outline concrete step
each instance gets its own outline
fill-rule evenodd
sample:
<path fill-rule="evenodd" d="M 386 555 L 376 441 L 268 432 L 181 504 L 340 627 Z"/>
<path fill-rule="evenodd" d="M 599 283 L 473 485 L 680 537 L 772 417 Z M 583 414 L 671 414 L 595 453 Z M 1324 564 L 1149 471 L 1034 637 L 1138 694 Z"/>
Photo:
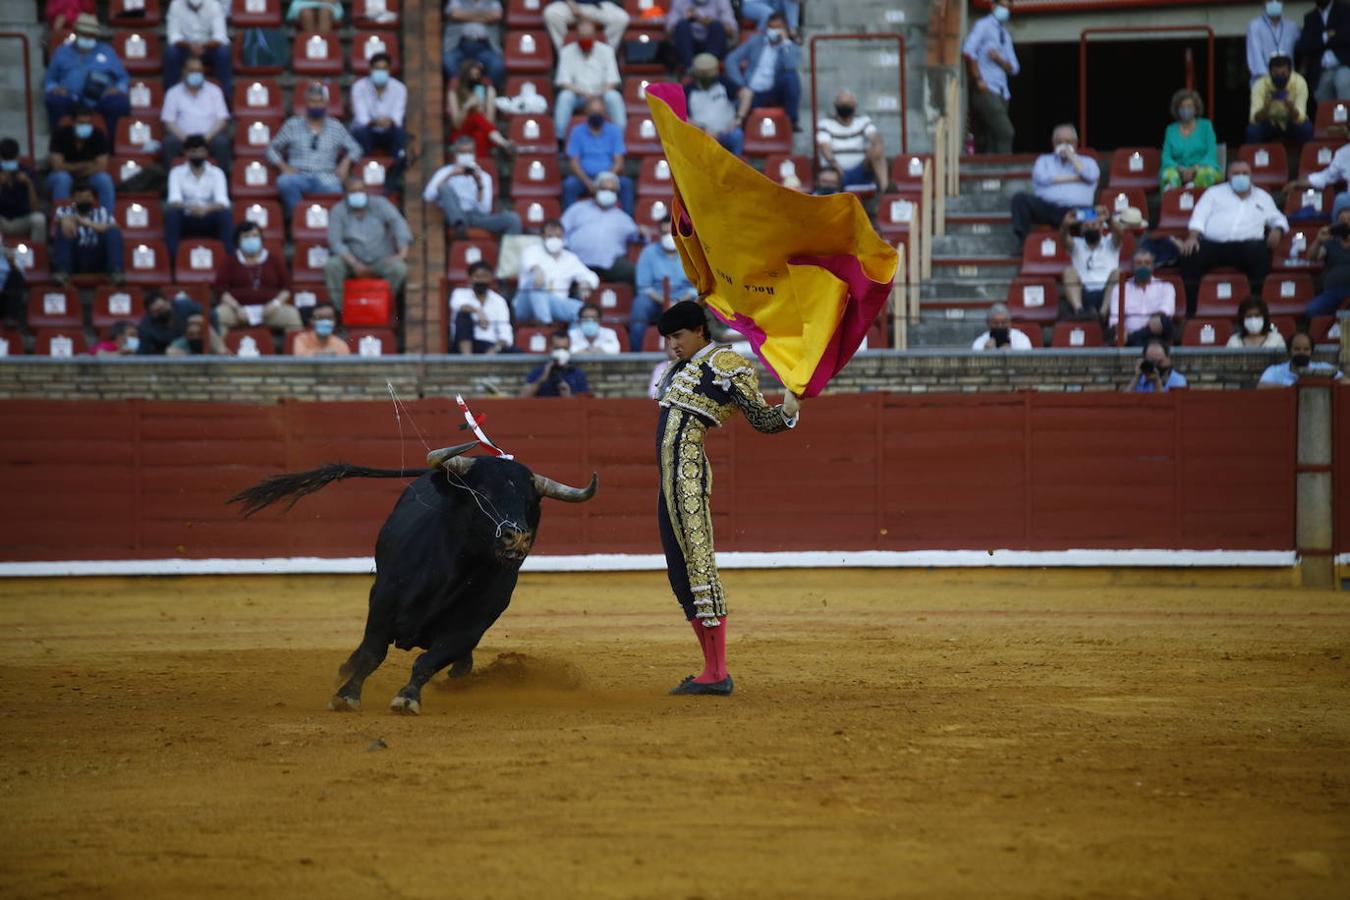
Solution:
<path fill-rule="evenodd" d="M 1011 195 L 1017 191 L 999 192 L 979 192 L 964 193 L 956 197 L 948 198 L 946 209 L 948 216 L 966 214 L 1008 214 L 1011 206 Z"/>
<path fill-rule="evenodd" d="M 923 347 L 969 347 L 975 339 L 985 329 L 982 313 L 979 317 L 954 319 L 924 318 L 917 324 L 911 324 L 906 334 L 910 348 Z"/>
<path fill-rule="evenodd" d="M 959 168 L 962 173 L 969 172 L 995 173 L 1019 169 L 1029 172 L 1037 159 L 1037 154 L 1013 154 L 1009 155 L 967 156 L 960 157 Z"/>
<path fill-rule="evenodd" d="M 1016 275 L 1020 262 L 1017 258 L 1002 254 L 989 256 L 933 257 L 932 281 L 942 283 L 965 283 L 1001 279 L 1012 279 Z"/>
<path fill-rule="evenodd" d="M 1009 250 L 1011 246 L 1011 220 L 1009 214 L 959 214 L 946 217 L 946 235 L 972 235 L 976 236 L 1001 235 L 1007 240 Z"/>
<path fill-rule="evenodd" d="M 940 304 L 944 307 L 961 307 L 984 304 L 1005 300 L 1012 277 L 1003 278 L 992 278 L 953 280 L 925 280 L 920 287 L 920 300 L 924 305 L 930 302 Z"/>
<path fill-rule="evenodd" d="M 1008 227 L 986 227 L 985 232 L 969 232 L 951 233 L 933 238 L 933 257 L 984 257 L 991 258 L 1007 256 L 1011 258 L 1014 241 Z"/>

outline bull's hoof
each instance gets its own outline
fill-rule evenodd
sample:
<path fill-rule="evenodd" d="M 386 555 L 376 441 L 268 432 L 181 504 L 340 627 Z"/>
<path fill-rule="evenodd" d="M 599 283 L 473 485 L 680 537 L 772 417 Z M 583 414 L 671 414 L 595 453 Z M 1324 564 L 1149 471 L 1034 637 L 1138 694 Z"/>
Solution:
<path fill-rule="evenodd" d="M 411 715 L 415 716 L 420 714 L 420 705 L 419 701 L 401 695 L 397 695 L 390 701 L 390 708 L 393 712 L 405 715 Z"/>
<path fill-rule="evenodd" d="M 447 676 L 450 679 L 455 679 L 467 677 L 471 674 L 473 667 L 473 657 L 471 652 L 455 661 L 450 667 Z"/>
<path fill-rule="evenodd" d="M 328 707 L 331 711 L 344 712 L 355 712 L 360 710 L 360 699 L 356 697 L 349 697 L 339 694 L 335 694 L 329 701 Z"/>

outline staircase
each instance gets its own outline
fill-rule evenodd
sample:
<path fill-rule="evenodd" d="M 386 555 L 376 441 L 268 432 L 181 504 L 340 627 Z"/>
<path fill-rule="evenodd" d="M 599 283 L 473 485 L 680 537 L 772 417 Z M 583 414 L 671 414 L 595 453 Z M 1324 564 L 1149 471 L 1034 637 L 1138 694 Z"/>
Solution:
<path fill-rule="evenodd" d="M 30 0 L 0 0 L 0 32 L 23 34 L 27 38 L 29 63 L 27 70 L 23 67 L 22 42 L 15 38 L 0 39 L 0 58 L 7 60 L 0 68 L 0 137 L 12 137 L 19 142 L 21 155 L 46 156 L 48 144 L 47 123 L 42 91 L 43 75 L 43 28 L 39 21 L 35 4 Z M 32 91 L 33 146 L 29 147 L 25 100 L 25 91 Z"/>

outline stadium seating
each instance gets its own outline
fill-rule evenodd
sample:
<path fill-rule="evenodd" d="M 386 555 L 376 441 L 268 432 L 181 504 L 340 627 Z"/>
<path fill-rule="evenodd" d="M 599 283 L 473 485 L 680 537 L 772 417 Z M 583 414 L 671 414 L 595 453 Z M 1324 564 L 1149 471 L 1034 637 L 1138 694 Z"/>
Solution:
<path fill-rule="evenodd" d="M 522 74 L 531 73 L 547 74 L 552 72 L 554 65 L 553 47 L 546 33 L 541 29 L 537 30 L 511 31 L 506 33 L 503 48 L 506 67 L 509 72 Z"/>
<path fill-rule="evenodd" d="M 232 328 L 223 340 L 230 355 L 240 358 L 252 358 L 274 355 L 275 351 L 273 338 L 269 329 L 265 327 Z"/>
<path fill-rule="evenodd" d="M 764 174 L 775 182 L 782 184 L 790 176 L 794 176 L 800 181 L 802 190 L 810 191 L 813 187 L 814 183 L 811 160 L 805 155 L 776 154 L 766 157 L 764 164 Z M 905 183 L 896 181 L 897 187 Z"/>
<path fill-rule="evenodd" d="M 128 98 L 132 115 L 141 116 L 158 116 L 163 104 L 164 89 L 161 80 L 156 78 L 146 79 L 137 78 L 130 80 L 128 88 Z"/>
<path fill-rule="evenodd" d="M 233 152 L 236 157 L 263 158 L 271 141 L 280 127 L 281 121 L 274 116 L 255 116 L 250 114 L 237 117 L 234 123 Z"/>
<path fill-rule="evenodd" d="M 663 157 L 647 156 L 642 159 L 636 190 L 638 197 L 653 196 L 668 199 L 672 193 L 673 185 L 671 179 L 669 164 Z"/>
<path fill-rule="evenodd" d="M 1147 220 L 1149 208 L 1146 192 L 1143 188 L 1133 187 L 1108 187 L 1098 192 L 1097 199 L 1097 204 L 1106 207 L 1110 215 L 1114 215 L 1124 211 L 1128 207 L 1133 207 L 1139 210 Z"/>
<path fill-rule="evenodd" d="M 219 267 L 224 263 L 225 249 L 219 240 L 207 238 L 189 237 L 180 241 L 177 250 L 174 269 L 174 282 L 181 285 L 213 282 Z"/>
<path fill-rule="evenodd" d="M 246 78 L 235 81 L 232 88 L 233 111 L 235 116 L 244 116 L 282 120 L 287 114 L 282 89 L 278 81 L 270 78 Z"/>
<path fill-rule="evenodd" d="M 367 75 L 370 71 L 370 59 L 380 53 L 384 53 L 390 57 L 390 71 L 396 76 L 401 73 L 401 55 L 397 38 L 383 31 L 363 31 L 356 34 L 352 41 L 351 71 L 357 76 Z"/>
<path fill-rule="evenodd" d="M 156 75 L 162 73 L 163 65 L 162 37 L 152 31 L 142 29 L 133 31 L 117 31 L 112 35 L 111 44 L 130 75 Z"/>
<path fill-rule="evenodd" d="M 877 230 L 888 242 L 893 243 L 909 234 L 918 227 L 922 213 L 923 194 L 915 189 L 904 192 L 893 192 L 880 197 L 877 202 Z"/>
<path fill-rule="evenodd" d="M 1322 267 L 1321 262 L 1308 259 L 1307 248 L 1311 247 L 1321 226 L 1316 223 L 1291 223 L 1291 229 L 1283 238 L 1280 244 L 1272 254 L 1272 270 L 1277 272 L 1292 271 L 1319 271 Z"/>
<path fill-rule="evenodd" d="M 397 30 L 401 24 L 401 13 L 399 0 L 354 0 L 350 5 L 353 25 L 363 30 Z"/>
<path fill-rule="evenodd" d="M 770 107 L 751 110 L 744 124 L 744 153 L 748 156 L 764 156 L 776 154 L 791 154 L 793 147 L 793 134 L 790 120 L 782 109 Z"/>
<path fill-rule="evenodd" d="M 107 21 L 109 25 L 132 28 L 152 28 L 161 24 L 163 16 L 159 0 L 110 0 L 107 9 Z"/>
<path fill-rule="evenodd" d="M 650 115 L 650 109 L 646 100 L 646 88 L 653 83 L 661 83 L 665 80 L 660 78 L 630 77 L 624 79 L 622 90 L 625 106 L 629 116 L 642 115 Z"/>
<path fill-rule="evenodd" d="M 140 287 L 133 285 L 114 286 L 105 284 L 98 287 L 94 294 L 91 317 L 92 326 L 97 329 L 105 329 L 122 320 L 138 321 L 144 313 L 143 296 Z"/>
<path fill-rule="evenodd" d="M 1156 147 L 1124 147 L 1113 151 L 1108 178 L 1108 186 L 1112 188 L 1141 188 L 1150 192 L 1157 192 L 1159 183 L 1160 153 Z"/>
<path fill-rule="evenodd" d="M 12 259 L 15 266 L 24 275 L 25 281 L 30 285 L 47 283 L 50 279 L 50 270 L 47 245 L 20 241 L 13 244 L 6 242 L 6 246 L 12 250 Z"/>
<path fill-rule="evenodd" d="M 83 329 L 79 327 L 66 327 L 64 328 L 36 328 L 35 337 L 34 355 L 66 358 L 88 354 L 88 348 Z"/>
<path fill-rule="evenodd" d="M 1340 331 L 1337 316 L 1326 315 L 1328 316 L 1319 316 L 1312 319 L 1309 326 L 1309 333 L 1315 344 L 1333 343 L 1340 341 Z"/>
<path fill-rule="evenodd" d="M 496 240 L 460 240 L 451 243 L 447 255 L 447 266 L 446 277 L 452 282 L 462 283 L 467 280 L 469 266 L 481 261 L 496 269 L 498 256 L 498 246 Z"/>
<path fill-rule="evenodd" d="M 77 291 L 72 287 L 60 287 L 55 285 L 32 286 L 28 290 L 27 315 L 27 323 L 30 328 L 79 328 L 83 324 L 81 307 Z"/>
<path fill-rule="evenodd" d="M 1157 228 L 1161 230 L 1186 230 L 1192 215 L 1195 204 L 1204 193 L 1204 189 L 1190 188 L 1179 188 L 1163 192 Z"/>
<path fill-rule="evenodd" d="M 248 198 L 265 199 L 275 199 L 277 195 L 275 183 L 275 170 L 264 161 L 254 158 L 233 160 L 230 176 L 230 195 L 236 199 Z"/>
<path fill-rule="evenodd" d="M 1055 348 L 1090 348 L 1102 346 L 1104 342 L 1101 328 L 1097 323 L 1089 321 L 1067 321 L 1055 323 L 1052 335 L 1051 346 Z"/>
<path fill-rule="evenodd" d="M 1057 318 L 1058 303 L 1055 277 L 1029 277 L 1024 275 L 1016 277 L 1009 285 L 1006 297 L 1006 303 L 1013 321 L 1048 323 L 1052 322 Z"/>
<path fill-rule="evenodd" d="M 560 198 L 562 175 L 556 155 L 547 156 L 522 156 L 517 158 L 513 166 L 511 195 L 513 199 L 524 198 Z"/>
<path fill-rule="evenodd" d="M 137 241 L 126 241 L 124 248 L 124 272 L 128 283 L 152 286 L 162 285 L 171 281 L 170 262 L 166 248 L 161 240 L 153 239 L 146 239 Z"/>
<path fill-rule="evenodd" d="M 514 335 L 516 348 L 525 353 L 536 354 L 548 353 L 550 337 L 558 326 L 535 327 L 533 326 L 515 327 Z"/>
<path fill-rule="evenodd" d="M 625 283 L 604 282 L 600 284 L 596 290 L 588 297 L 588 301 L 600 307 L 602 323 L 613 326 L 626 325 L 631 312 L 634 296 L 633 286 Z"/>
<path fill-rule="evenodd" d="M 627 154 L 631 159 L 654 155 L 664 155 L 664 150 L 650 114 L 641 114 L 629 118 L 625 129 L 624 142 Z"/>
<path fill-rule="evenodd" d="M 1070 262 L 1057 233 L 1052 231 L 1035 231 L 1026 237 L 1024 243 L 1020 271 L 1021 275 L 1048 275 L 1058 277 Z"/>
<path fill-rule="evenodd" d="M 164 236 L 164 223 L 160 204 L 156 202 L 145 202 L 133 197 L 120 197 L 116 199 L 114 216 L 125 240 L 139 240 L 159 238 Z"/>
<path fill-rule="evenodd" d="M 291 69 L 294 74 L 304 76 L 341 76 L 345 68 L 342 48 L 337 35 L 318 32 L 298 32 L 293 39 L 291 62 Z"/>
<path fill-rule="evenodd" d="M 235 77 L 244 76 L 274 76 L 282 74 L 285 70 L 284 64 L 263 63 L 249 64 L 245 62 L 243 52 L 244 40 L 234 40 L 232 44 L 232 67 Z M 268 2 L 280 2 L 280 0 L 268 0 Z"/>
<path fill-rule="evenodd" d="M 551 110 L 554 99 L 554 87 L 550 78 L 544 74 L 535 73 L 524 75 L 511 75 L 507 79 L 503 96 L 515 98 L 526 91 L 526 85 L 530 86 L 534 93 L 543 98 Z M 543 113 L 542 115 L 551 115 L 551 113 Z"/>
<path fill-rule="evenodd" d="M 130 115 L 119 119 L 113 143 L 113 153 L 120 156 L 130 154 L 146 153 L 146 144 L 151 141 L 162 142 L 163 136 L 163 126 L 158 117 Z"/>
<path fill-rule="evenodd" d="M 658 226 L 663 219 L 670 215 L 670 197 L 648 195 L 637 199 L 634 211 L 634 219 L 639 227 L 651 227 Z"/>
<path fill-rule="evenodd" d="M 1336 150 L 1343 145 L 1344 141 L 1310 141 L 1303 146 L 1300 152 L 1298 176 L 1303 179 L 1310 174 L 1327 168 L 1330 164 Z"/>
<path fill-rule="evenodd" d="M 1043 328 L 1040 324 L 1012 322 L 1012 328 L 1020 332 L 1027 337 L 1031 344 L 1032 348 L 1037 349 L 1044 347 Z"/>
<path fill-rule="evenodd" d="M 353 355 L 371 357 L 396 355 L 399 351 L 397 338 L 393 330 L 388 328 L 354 328 L 347 330 L 346 340 Z"/>
<path fill-rule="evenodd" d="M 1291 215 L 1302 212 L 1306 207 L 1316 212 L 1315 221 L 1322 223 L 1328 221 L 1332 210 L 1337 189 L 1332 187 L 1321 191 L 1314 188 L 1309 188 L 1301 191 L 1295 190 L 1288 193 L 1285 198 L 1284 210 L 1287 215 Z"/>
<path fill-rule="evenodd" d="M 1350 131 L 1350 104 L 1344 101 L 1338 101 L 1318 104 L 1314 124 L 1314 137 L 1318 140 L 1345 138 Z"/>
<path fill-rule="evenodd" d="M 322 240 L 294 240 L 295 250 L 291 267 L 293 282 L 316 282 L 322 285 L 324 281 L 324 267 L 329 255 L 326 238 Z"/>
<path fill-rule="evenodd" d="M 283 20 L 282 0 L 231 0 L 229 16 L 230 24 L 237 29 L 257 27 L 280 27 Z"/>
<path fill-rule="evenodd" d="M 1237 149 L 1237 158 L 1248 162 L 1252 169 L 1252 180 L 1254 184 L 1268 191 L 1280 190 L 1289 180 L 1288 163 L 1284 145 L 1277 143 L 1243 145 Z"/>
<path fill-rule="evenodd" d="M 526 154 L 537 153 L 555 153 L 557 148 L 557 138 L 552 116 L 548 115 L 525 115 L 512 117 L 507 130 L 507 138 L 515 144 L 518 151 Z"/>
<path fill-rule="evenodd" d="M 1267 277 L 1262 286 L 1261 298 L 1266 302 L 1271 316 L 1301 315 L 1315 293 L 1313 281 L 1307 272 L 1295 272 L 1293 273 L 1274 273 Z"/>
<path fill-rule="evenodd" d="M 542 29 L 544 23 L 542 11 L 548 0 L 509 0 L 505 5 L 505 22 L 508 28 L 515 30 L 528 29 Z"/>
<path fill-rule="evenodd" d="M 1224 347 L 1233 332 L 1233 324 L 1231 320 L 1220 318 L 1194 318 L 1185 323 L 1181 342 L 1182 346 L 1201 347 Z"/>
<path fill-rule="evenodd" d="M 291 97 L 290 114 L 304 116 L 307 105 L 307 92 L 310 86 L 316 85 L 324 87 L 327 92 L 326 112 L 329 116 L 340 119 L 345 118 L 346 105 L 344 98 L 344 93 L 335 83 L 319 78 L 308 78 L 298 80 L 293 87 Z"/>
<path fill-rule="evenodd" d="M 318 195 L 307 197 L 291 212 L 291 233 L 294 240 L 322 241 L 326 243 L 327 239 L 330 210 L 343 198 L 339 195 Z"/>
<path fill-rule="evenodd" d="M 25 355 L 26 349 L 21 332 L 12 328 L 0 327 L 0 357 Z"/>
<path fill-rule="evenodd" d="M 285 232 L 284 214 L 279 200 L 259 198 L 237 199 L 233 205 L 232 218 L 236 224 L 246 220 L 255 223 L 261 231 L 265 242 L 275 241 L 279 243 L 284 240 Z"/>
<path fill-rule="evenodd" d="M 1231 318 L 1236 314 L 1237 306 L 1251 291 L 1245 274 L 1230 269 L 1210 272 L 1203 277 L 1198 288 L 1196 317 L 1210 317 Z"/>
<path fill-rule="evenodd" d="M 542 197 L 517 198 L 513 200 L 512 208 L 521 218 L 524 230 L 531 232 L 538 232 L 547 220 L 560 218 L 562 213 L 560 198 L 555 197 Z"/>

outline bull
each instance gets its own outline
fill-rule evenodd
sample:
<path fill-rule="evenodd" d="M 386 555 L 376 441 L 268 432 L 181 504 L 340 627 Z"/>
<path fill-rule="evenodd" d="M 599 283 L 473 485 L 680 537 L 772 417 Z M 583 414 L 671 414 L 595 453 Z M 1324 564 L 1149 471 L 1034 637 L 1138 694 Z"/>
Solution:
<path fill-rule="evenodd" d="M 345 478 L 404 478 L 416 473 L 380 530 L 375 549 L 376 571 L 363 639 L 338 672 L 339 687 L 328 705 L 334 711 L 358 711 L 363 682 L 383 663 L 391 643 L 403 650 L 422 649 L 412 666 L 410 681 L 391 700 L 392 711 L 412 715 L 420 714 L 422 687 L 447 665 L 453 678 L 471 673 L 473 649 L 510 603 L 520 568 L 536 538 L 543 497 L 572 503 L 590 501 L 598 487 L 597 474 L 584 489 L 571 487 L 536 474 L 517 462 L 493 457 L 462 457 L 478 443 L 472 442 L 430 452 L 426 470 L 385 470 L 334 462 L 309 472 L 276 475 L 233 496 L 247 517 L 274 503 L 289 498 L 288 510 L 301 498 Z"/>

